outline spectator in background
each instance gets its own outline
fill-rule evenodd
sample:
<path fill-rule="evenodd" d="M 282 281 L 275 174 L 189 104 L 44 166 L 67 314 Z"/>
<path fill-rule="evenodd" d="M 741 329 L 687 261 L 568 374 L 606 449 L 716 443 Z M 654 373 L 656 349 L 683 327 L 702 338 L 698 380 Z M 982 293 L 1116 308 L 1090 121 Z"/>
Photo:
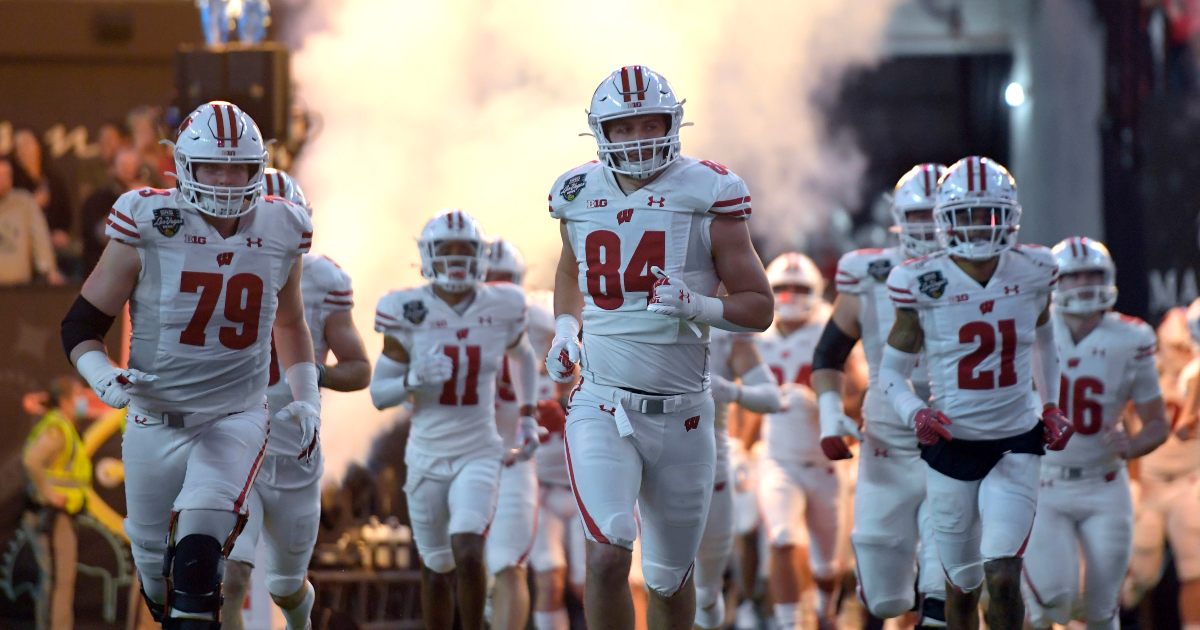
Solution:
<path fill-rule="evenodd" d="M 0 159 L 0 287 L 32 283 L 35 269 L 50 285 L 62 285 L 64 280 L 57 267 L 45 217 L 31 194 L 27 191 L 14 188 L 14 166 L 6 159 Z"/>
<path fill-rule="evenodd" d="M 159 142 L 166 138 L 161 126 L 159 109 L 148 106 L 140 106 L 130 111 L 126 119 L 126 125 L 131 135 L 133 146 L 138 152 L 150 172 L 150 185 L 157 188 L 175 188 L 175 178 L 164 173 L 173 172 L 175 168 L 173 158 L 169 149 Z"/>
<path fill-rule="evenodd" d="M 81 212 L 83 253 L 83 277 L 87 277 L 98 261 L 108 240 L 105 234 L 105 221 L 119 196 L 127 191 L 149 186 L 149 171 L 138 152 L 131 147 L 123 147 L 118 149 L 113 156 L 108 168 L 108 181 L 94 192 L 84 201 Z"/>
<path fill-rule="evenodd" d="M 73 215 L 69 191 L 63 178 L 50 164 L 41 142 L 35 132 L 28 128 L 18 128 L 13 135 L 14 149 L 12 159 L 15 168 L 13 178 L 15 187 L 30 192 L 44 213 L 56 251 L 61 252 L 69 246 Z"/>
<path fill-rule="evenodd" d="M 111 170 L 117 151 L 130 145 L 130 139 L 122 121 L 108 121 L 98 127 L 95 142 L 96 154 L 80 162 L 76 169 L 79 199 L 85 200 L 98 190 L 109 186 L 112 180 Z M 86 247 L 87 237 L 87 225 L 86 220 L 83 225 L 83 239 Z"/>
<path fill-rule="evenodd" d="M 28 491 L 39 530 L 38 543 L 44 551 L 37 556 L 50 560 L 38 568 L 49 576 L 50 593 L 43 593 L 37 599 L 39 618 L 45 619 L 45 609 L 49 606 L 49 628 L 71 630 L 74 620 L 73 608 L 78 550 L 78 541 L 74 519 L 85 508 L 92 477 L 92 463 L 78 431 L 79 426 L 86 417 L 88 404 L 87 389 L 77 376 L 61 376 L 52 381 L 48 398 L 50 408 L 34 426 L 27 437 L 23 452 L 23 462 L 29 483 Z"/>

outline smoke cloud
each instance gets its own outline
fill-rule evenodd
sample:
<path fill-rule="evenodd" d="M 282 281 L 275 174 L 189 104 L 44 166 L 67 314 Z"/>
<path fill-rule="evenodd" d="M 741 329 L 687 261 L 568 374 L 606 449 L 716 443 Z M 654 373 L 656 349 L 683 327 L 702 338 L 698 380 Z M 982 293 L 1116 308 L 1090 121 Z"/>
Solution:
<path fill-rule="evenodd" d="M 850 138 L 828 134 L 819 109 L 834 99 L 843 72 L 879 58 L 883 32 L 896 0 L 735 3 L 716 0 L 613 0 L 603 3 L 520 0 L 449 0 L 442 2 L 396 2 L 389 0 L 319 0 L 308 3 L 286 40 L 302 43 L 292 60 L 300 98 L 325 120 L 321 134 L 307 146 L 295 173 L 315 206 L 316 248 L 344 266 L 355 280 L 355 319 L 373 357 L 382 343 L 372 328 L 374 304 L 385 292 L 420 282 L 415 241 L 425 221 L 441 208 L 458 207 L 475 216 L 489 234 L 504 236 L 525 252 L 530 286 L 550 289 L 559 247 L 558 225 L 546 215 L 545 198 L 557 174 L 595 157 L 594 139 L 576 135 L 587 131 L 585 112 L 595 86 L 615 68 L 643 63 L 664 75 L 685 103 L 684 153 L 725 164 L 747 180 L 754 198 L 753 228 L 770 256 L 805 242 L 805 235 L 819 231 L 835 208 L 857 205 L 857 182 L 868 160 Z M 360 460 L 387 416 L 373 409 L 366 393 L 326 395 L 326 425 L 322 436 L 330 473 L 338 476 L 351 460 Z"/>

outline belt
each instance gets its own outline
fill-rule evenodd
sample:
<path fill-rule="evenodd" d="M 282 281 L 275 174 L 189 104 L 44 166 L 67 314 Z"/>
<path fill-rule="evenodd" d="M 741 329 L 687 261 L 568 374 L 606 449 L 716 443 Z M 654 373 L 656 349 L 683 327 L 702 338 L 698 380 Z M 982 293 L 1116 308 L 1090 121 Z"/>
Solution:
<path fill-rule="evenodd" d="M 241 413 L 241 411 L 225 413 L 183 412 L 169 411 L 159 412 L 136 409 L 129 412 L 130 419 L 137 425 L 148 426 L 165 425 L 172 428 L 182 428 L 198 425 L 213 420 Z"/>
<path fill-rule="evenodd" d="M 1041 477 L 1045 479 L 1068 480 L 1079 480 L 1097 478 L 1104 478 L 1106 482 L 1114 479 L 1120 469 L 1107 466 L 1073 467 L 1048 464 L 1042 464 Z"/>
<path fill-rule="evenodd" d="M 581 381 L 581 387 L 593 395 L 613 401 L 616 405 L 614 417 L 619 433 L 622 437 L 633 436 L 634 429 L 627 415 L 626 410 L 634 410 L 647 415 L 654 415 L 670 413 L 696 406 L 704 401 L 704 397 L 711 396 L 708 389 L 699 392 L 667 395 L 641 392 L 619 387 L 603 385 L 588 381 Z"/>

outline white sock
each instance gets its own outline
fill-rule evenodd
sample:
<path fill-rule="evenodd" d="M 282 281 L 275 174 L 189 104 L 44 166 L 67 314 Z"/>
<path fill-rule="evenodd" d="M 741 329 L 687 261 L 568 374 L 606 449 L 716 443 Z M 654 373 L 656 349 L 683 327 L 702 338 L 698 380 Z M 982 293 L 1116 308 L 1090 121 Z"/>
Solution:
<path fill-rule="evenodd" d="M 534 626 L 536 630 L 569 630 L 569 619 L 567 611 L 564 607 L 550 612 L 534 611 Z"/>
<path fill-rule="evenodd" d="M 289 609 L 280 607 L 286 621 L 288 630 L 303 630 L 309 627 L 310 615 L 315 602 L 315 591 L 313 586 L 306 579 L 305 583 L 306 593 L 304 599 L 295 608 Z"/>
<path fill-rule="evenodd" d="M 774 607 L 776 622 L 780 630 L 789 630 L 800 625 L 800 621 L 799 617 L 800 609 L 798 603 L 792 603 L 782 604 L 776 603 Z"/>
<path fill-rule="evenodd" d="M 758 626 L 758 618 L 753 601 L 748 599 L 742 601 L 737 608 L 735 616 L 735 628 L 738 630 L 757 630 Z"/>

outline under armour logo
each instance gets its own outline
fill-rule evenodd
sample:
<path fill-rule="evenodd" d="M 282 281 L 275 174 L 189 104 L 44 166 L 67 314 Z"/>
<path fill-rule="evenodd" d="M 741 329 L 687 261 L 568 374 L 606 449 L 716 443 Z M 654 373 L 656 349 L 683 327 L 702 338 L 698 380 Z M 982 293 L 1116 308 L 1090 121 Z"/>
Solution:
<path fill-rule="evenodd" d="M 618 225 L 629 222 L 632 220 L 634 209 L 630 208 L 619 211 L 616 215 Z"/>
<path fill-rule="evenodd" d="M 889 457 L 888 448 L 874 448 L 874 457 L 881 457 L 885 458 Z"/>
<path fill-rule="evenodd" d="M 679 299 L 681 302 L 690 303 L 691 301 L 690 297 L 690 293 L 680 289 L 679 294 Z"/>
<path fill-rule="evenodd" d="M 481 316 L 479 319 L 479 325 L 492 325 L 492 316 Z"/>
<path fill-rule="evenodd" d="M 981 314 L 988 314 L 992 312 L 994 308 L 994 300 L 988 300 L 981 303 L 979 307 Z"/>
<path fill-rule="evenodd" d="M 466 339 L 469 333 L 469 329 L 464 328 L 456 331 L 456 335 L 457 339 L 462 340 Z"/>
<path fill-rule="evenodd" d="M 693 417 L 687 418 L 684 422 L 685 431 L 690 431 L 698 428 L 700 416 L 693 416 Z"/>
<path fill-rule="evenodd" d="M 1005 295 L 1014 294 L 1019 294 L 1019 285 L 1013 285 L 1011 286 L 1005 286 L 1004 291 Z"/>
<path fill-rule="evenodd" d="M 263 245 L 263 239 L 259 238 L 255 239 L 250 237 L 246 237 L 246 247 L 257 247 L 261 248 Z"/>
<path fill-rule="evenodd" d="M 217 254 L 216 259 L 218 266 L 226 266 L 231 264 L 234 254 L 233 252 L 225 252 Z"/>
<path fill-rule="evenodd" d="M 1092 356 L 1097 357 L 1106 357 L 1106 348 L 1093 348 L 1091 352 Z"/>
<path fill-rule="evenodd" d="M 609 414 L 615 416 L 616 409 L 614 405 L 614 407 L 607 407 L 600 403 L 599 408 L 600 410 Z"/>
<path fill-rule="evenodd" d="M 647 205 L 651 207 L 657 204 L 659 208 L 663 208 L 665 203 L 665 196 L 661 197 L 656 200 L 653 195 L 650 195 L 648 201 Z"/>

